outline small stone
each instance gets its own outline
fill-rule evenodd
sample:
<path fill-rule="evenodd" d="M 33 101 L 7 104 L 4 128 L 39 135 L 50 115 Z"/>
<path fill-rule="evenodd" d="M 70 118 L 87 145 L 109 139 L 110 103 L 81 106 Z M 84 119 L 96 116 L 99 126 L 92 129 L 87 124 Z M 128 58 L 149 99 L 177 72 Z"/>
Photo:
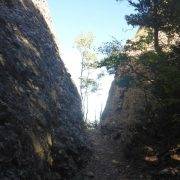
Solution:
<path fill-rule="evenodd" d="M 91 171 L 90 171 L 85 174 L 85 175 L 92 178 L 94 177 L 94 173 Z"/>
<path fill-rule="evenodd" d="M 178 174 L 178 169 L 170 167 L 165 169 L 164 169 L 160 171 L 160 174 L 163 175 L 174 175 Z"/>
<path fill-rule="evenodd" d="M 119 161 L 115 160 L 112 160 L 112 163 L 115 164 L 119 164 Z"/>
<path fill-rule="evenodd" d="M 160 174 L 169 174 L 169 169 L 164 169 L 160 171 Z"/>

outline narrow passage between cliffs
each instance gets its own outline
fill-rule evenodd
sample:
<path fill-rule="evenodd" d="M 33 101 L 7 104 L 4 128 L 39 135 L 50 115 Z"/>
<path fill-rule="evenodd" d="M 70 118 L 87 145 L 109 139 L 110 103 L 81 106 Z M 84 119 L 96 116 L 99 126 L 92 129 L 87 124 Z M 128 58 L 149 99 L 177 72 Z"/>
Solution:
<path fill-rule="evenodd" d="M 115 145 L 111 144 L 110 141 L 109 137 L 107 135 L 103 135 L 100 129 L 101 128 L 97 128 L 92 130 L 89 132 L 89 137 L 92 142 L 92 147 L 93 155 L 86 168 L 82 169 L 82 171 L 72 180 L 87 180 L 91 179 L 96 180 L 112 180 L 110 179 L 117 180 L 125 180 L 127 179 L 123 174 L 128 166 L 128 164 L 124 161 L 122 161 L 118 160 L 122 158 L 122 154 L 121 153 L 117 153 Z"/>

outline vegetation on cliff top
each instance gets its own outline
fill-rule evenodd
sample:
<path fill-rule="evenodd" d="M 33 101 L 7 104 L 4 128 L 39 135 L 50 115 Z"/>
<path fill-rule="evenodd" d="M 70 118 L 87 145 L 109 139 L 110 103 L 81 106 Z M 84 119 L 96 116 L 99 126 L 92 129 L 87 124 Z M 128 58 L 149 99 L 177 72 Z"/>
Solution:
<path fill-rule="evenodd" d="M 131 6 L 135 7 L 136 14 L 127 15 L 126 17 L 127 23 L 133 26 L 141 26 L 137 36 L 134 40 L 129 40 L 124 46 L 116 40 L 105 44 L 99 50 L 105 54 L 105 58 L 98 63 L 98 68 L 105 67 L 110 74 L 114 73 L 118 80 L 117 83 L 118 86 L 126 89 L 135 87 L 142 89 L 147 96 L 146 103 L 145 112 L 142 116 L 143 118 L 140 124 L 135 124 L 133 128 L 134 134 L 131 142 L 125 143 L 124 152 L 125 154 L 137 163 L 141 159 L 140 163 L 143 164 L 143 160 L 149 153 L 151 150 L 151 157 L 156 157 L 158 162 L 153 170 L 156 174 L 164 167 L 176 167 L 177 165 L 172 159 L 173 155 L 172 152 L 176 154 L 179 150 L 179 144 L 180 142 L 179 135 L 180 116 L 179 118 L 180 106 L 180 66 L 179 62 L 180 56 L 179 32 L 180 28 L 180 2 L 176 0 L 140 0 L 136 1 L 132 0 L 128 0 Z M 148 98 L 149 94 L 156 99 L 156 103 L 152 103 L 153 100 Z M 169 172 L 172 174 L 175 172 Z"/>

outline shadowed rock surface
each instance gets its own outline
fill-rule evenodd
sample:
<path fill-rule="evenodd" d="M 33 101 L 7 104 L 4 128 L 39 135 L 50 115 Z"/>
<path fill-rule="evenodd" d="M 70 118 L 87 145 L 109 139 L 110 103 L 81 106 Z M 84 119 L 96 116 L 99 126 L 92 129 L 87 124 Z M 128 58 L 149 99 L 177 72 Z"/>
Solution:
<path fill-rule="evenodd" d="M 157 103 L 157 99 L 150 93 L 143 91 L 143 89 L 135 87 L 131 88 L 127 87 L 125 88 L 119 87 L 116 83 L 121 76 L 116 75 L 111 87 L 108 100 L 100 123 L 101 139 L 108 139 L 109 152 L 113 152 L 110 159 L 113 160 L 113 155 L 117 165 L 116 169 L 111 166 L 112 171 L 109 175 L 113 177 L 113 173 L 115 171 L 120 172 L 113 179 L 117 180 L 126 179 L 145 179 L 149 180 L 170 179 L 174 180 L 179 179 L 180 174 L 179 171 L 179 147 L 175 148 L 179 138 L 178 139 L 179 126 L 177 125 L 174 127 L 163 125 L 164 121 L 162 122 L 161 120 L 152 122 L 147 114 L 147 107 L 149 107 L 156 112 L 155 107 Z M 172 145 L 167 143 L 168 141 L 172 142 Z M 105 151 L 102 155 L 106 155 Z"/>
<path fill-rule="evenodd" d="M 115 154 L 121 154 L 117 160 L 123 164 L 123 161 L 128 163 L 129 168 L 126 169 L 125 173 L 127 176 L 131 174 L 133 180 L 134 176 L 138 179 L 179 179 L 180 175 L 179 156 L 179 109 L 179 105 L 177 104 L 168 109 L 161 101 L 164 97 L 159 98 L 157 94 L 155 93 L 158 88 L 158 84 L 152 87 L 147 85 L 150 83 L 152 73 L 144 86 L 137 83 L 140 77 L 137 71 L 142 72 L 143 75 L 148 74 L 148 70 L 145 71 L 141 66 L 135 66 L 136 68 L 133 72 L 131 68 L 132 66 L 127 63 L 118 67 L 109 92 L 108 100 L 100 121 L 101 131 L 104 136 L 108 137 L 111 144 L 116 144 L 112 147 Z M 133 77 L 133 82 L 130 86 L 128 82 L 124 77 L 129 77 L 127 76 Z M 142 51 L 137 52 L 132 50 L 130 53 L 134 56 L 141 55 Z M 167 64 L 163 66 L 169 69 L 170 65 Z M 179 100 L 179 95 L 178 93 L 174 96 Z M 173 60 L 167 58 L 166 62 Z M 179 57 L 179 53 L 175 56 Z M 174 36 L 174 41 L 177 39 Z M 154 88 L 156 91 L 151 90 Z M 177 117 L 177 121 L 175 117 Z"/>
<path fill-rule="evenodd" d="M 88 142 L 84 132 L 84 124 L 82 119 L 81 104 L 80 98 L 78 92 L 65 68 L 63 63 L 60 58 L 58 49 L 46 20 L 49 18 L 42 15 L 40 7 L 44 8 L 44 0 L 29 0 L 1 0 L 0 3 L 0 135 L 0 179 L 66 179 L 74 175 L 85 163 L 86 159 L 89 155 Z"/>

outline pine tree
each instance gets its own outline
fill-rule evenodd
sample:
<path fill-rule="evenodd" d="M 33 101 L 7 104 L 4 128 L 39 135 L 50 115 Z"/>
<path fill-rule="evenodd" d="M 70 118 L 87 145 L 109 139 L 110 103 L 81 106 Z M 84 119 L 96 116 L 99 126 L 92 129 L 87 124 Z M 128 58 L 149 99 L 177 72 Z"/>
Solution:
<path fill-rule="evenodd" d="M 154 32 L 154 48 L 156 52 L 160 52 L 159 37 L 159 32 L 162 31 L 166 32 L 168 34 L 176 32 L 179 33 L 180 27 L 180 4 L 179 0 L 128 0 L 128 1 L 132 7 L 133 6 L 137 12 L 136 14 L 131 14 L 126 16 L 127 23 L 133 26 L 139 26 L 143 27 L 152 28 Z"/>

